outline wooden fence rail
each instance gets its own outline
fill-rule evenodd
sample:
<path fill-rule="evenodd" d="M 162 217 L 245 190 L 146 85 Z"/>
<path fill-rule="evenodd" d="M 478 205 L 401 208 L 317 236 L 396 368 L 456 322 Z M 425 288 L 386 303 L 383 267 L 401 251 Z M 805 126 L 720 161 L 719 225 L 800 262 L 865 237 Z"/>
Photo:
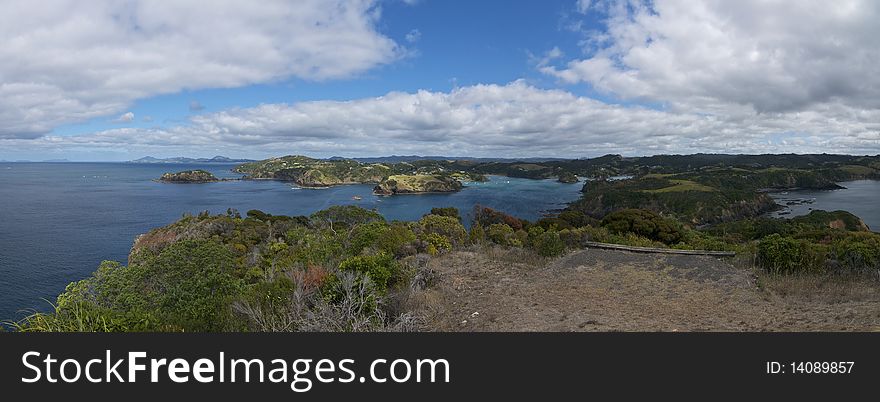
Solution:
<path fill-rule="evenodd" d="M 631 246 L 586 241 L 583 245 L 590 247 L 604 249 L 619 250 L 646 253 L 658 253 L 684 255 L 698 255 L 722 257 L 731 257 L 735 256 L 735 252 L 725 251 L 693 250 L 685 250 L 658 248 Z"/>

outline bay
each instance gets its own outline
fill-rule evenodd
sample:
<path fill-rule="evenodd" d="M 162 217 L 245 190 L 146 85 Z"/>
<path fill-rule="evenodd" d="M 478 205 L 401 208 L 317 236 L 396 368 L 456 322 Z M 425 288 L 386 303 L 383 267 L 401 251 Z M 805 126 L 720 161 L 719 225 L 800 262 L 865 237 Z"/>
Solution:
<path fill-rule="evenodd" d="M 163 173 L 202 168 L 224 178 L 239 177 L 230 170 L 234 165 L 212 164 L 47 163 L 0 163 L 0 290 L 0 321 L 20 318 L 30 309 L 45 310 L 69 282 L 87 278 L 103 259 L 125 262 L 135 236 L 173 222 L 186 213 L 194 214 L 207 210 L 213 213 L 223 213 L 230 207 L 243 213 L 253 208 L 277 215 L 307 215 L 333 205 L 353 204 L 369 209 L 375 209 L 390 220 L 416 220 L 435 207 L 455 206 L 466 216 L 477 203 L 521 218 L 535 220 L 547 211 L 560 208 L 579 197 L 582 184 L 565 184 L 550 180 L 533 180 L 491 176 L 487 183 L 470 183 L 460 192 L 448 194 L 403 195 L 387 197 L 372 195 L 372 185 L 350 185 L 319 189 L 304 189 L 277 181 L 233 181 L 199 184 L 169 184 L 152 181 Z"/>

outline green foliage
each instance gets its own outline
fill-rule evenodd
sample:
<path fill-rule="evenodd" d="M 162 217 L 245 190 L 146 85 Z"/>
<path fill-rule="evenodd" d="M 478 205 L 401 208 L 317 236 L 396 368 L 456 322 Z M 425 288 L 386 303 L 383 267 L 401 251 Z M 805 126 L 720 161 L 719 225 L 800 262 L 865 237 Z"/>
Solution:
<path fill-rule="evenodd" d="M 474 224 L 471 228 L 469 235 L 469 242 L 472 244 L 481 244 L 487 241 L 487 237 L 486 232 L 482 225 L 478 224 Z"/>
<path fill-rule="evenodd" d="M 286 233 L 286 242 L 291 245 L 291 253 L 296 260 L 306 265 L 320 265 L 330 262 L 336 262 L 344 254 L 343 239 L 341 235 L 328 229 L 311 229 L 303 227 L 297 227 L 290 230 Z"/>
<path fill-rule="evenodd" d="M 458 209 L 453 207 L 444 207 L 438 208 L 436 207 L 431 209 L 430 215 L 445 216 L 455 218 L 461 223 L 461 217 Z"/>
<path fill-rule="evenodd" d="M 539 255 L 546 257 L 553 257 L 558 256 L 564 253 L 566 245 L 559 233 L 554 229 L 545 231 L 542 227 L 535 226 L 530 228 L 528 234 L 528 242 L 531 247 L 538 252 Z"/>
<path fill-rule="evenodd" d="M 759 242 L 757 252 L 758 263 L 770 273 L 781 274 L 819 272 L 824 271 L 826 259 L 824 246 L 813 244 L 803 240 L 797 240 L 790 237 L 784 237 L 777 234 L 773 234 L 766 237 Z"/>
<path fill-rule="evenodd" d="M 505 224 L 501 223 L 494 223 L 489 225 L 486 231 L 486 237 L 494 243 L 501 245 L 510 245 L 513 238 L 514 232 L 513 228 Z"/>
<path fill-rule="evenodd" d="M 574 210 L 567 209 L 559 214 L 557 218 L 568 223 L 571 227 L 581 227 L 589 225 L 597 226 L 598 222 L 597 220 L 584 214 L 583 212 Z M 565 228 L 560 225 L 559 228 Z"/>
<path fill-rule="evenodd" d="M 311 215 L 311 219 L 314 224 L 319 227 L 328 227 L 337 229 L 342 228 L 349 228 L 357 224 L 365 224 L 378 221 L 384 221 L 384 217 L 377 212 L 351 205 L 341 205 L 339 206 L 332 206 L 324 210 L 315 213 Z"/>
<path fill-rule="evenodd" d="M 612 232 L 621 234 L 630 233 L 641 236 L 667 244 L 673 244 L 679 242 L 682 238 L 682 232 L 678 226 L 674 221 L 667 219 L 651 211 L 638 209 L 627 209 L 609 213 L 602 221 L 602 226 L 607 228 Z"/>
<path fill-rule="evenodd" d="M 520 230 L 524 228 L 524 221 L 496 210 L 478 205 L 474 207 L 474 224 L 478 224 L 487 227 L 491 226 L 493 224 L 504 224 L 515 230 Z"/>
<path fill-rule="evenodd" d="M 454 245 L 459 245 L 464 243 L 468 239 L 468 234 L 466 230 L 459 220 L 453 217 L 429 214 L 424 216 L 419 222 L 419 226 L 424 237 L 430 234 L 437 234 L 446 238 Z"/>
<path fill-rule="evenodd" d="M 832 244 L 833 254 L 840 268 L 846 271 L 853 272 L 868 272 L 877 270 L 880 266 L 880 235 L 869 232 L 862 232 L 860 233 L 850 233 L 835 240 Z"/>
<path fill-rule="evenodd" d="M 59 318 L 66 316 L 71 309 L 77 309 L 82 317 L 90 317 L 90 322 L 101 322 L 114 328 L 147 329 L 153 320 L 158 320 L 163 325 L 187 331 L 219 331 L 234 328 L 235 324 L 231 320 L 230 302 L 242 287 L 242 281 L 237 278 L 233 254 L 219 242 L 207 240 L 182 240 L 167 247 L 158 254 L 148 256 L 144 262 L 126 267 L 114 262 L 104 262 L 91 278 L 69 285 L 65 292 L 58 297 Z"/>
<path fill-rule="evenodd" d="M 383 294 L 386 292 L 390 284 L 390 279 L 399 273 L 400 267 L 391 255 L 382 252 L 374 255 L 363 255 L 350 257 L 346 259 L 339 264 L 339 270 L 358 273 L 368 276 L 378 291 Z"/>
<path fill-rule="evenodd" d="M 437 233 L 430 233 L 426 235 L 424 240 L 428 245 L 428 251 L 430 255 L 435 255 L 443 251 L 448 251 L 452 249 L 452 242 L 446 237 Z"/>

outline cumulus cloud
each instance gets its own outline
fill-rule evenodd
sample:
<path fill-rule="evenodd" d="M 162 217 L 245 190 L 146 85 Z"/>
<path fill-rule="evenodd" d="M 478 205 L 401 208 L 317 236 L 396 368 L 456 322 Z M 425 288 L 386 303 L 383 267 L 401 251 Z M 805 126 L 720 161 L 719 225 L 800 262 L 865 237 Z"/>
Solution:
<path fill-rule="evenodd" d="M 318 156 L 342 155 L 355 156 L 401 153 L 485 156 L 545 156 L 578 157 L 602 155 L 606 153 L 643 154 L 703 152 L 841 152 L 880 153 L 880 111 L 855 111 L 838 105 L 826 105 L 807 112 L 766 113 L 747 119 L 698 113 L 682 113 L 608 104 L 562 90 L 536 88 L 521 80 L 505 85 L 478 85 L 458 88 L 448 92 L 419 91 L 414 93 L 393 92 L 381 97 L 342 101 L 315 101 L 290 104 L 270 104 L 193 116 L 186 125 L 153 129 L 122 128 L 73 137 L 48 136 L 26 142 L 30 146 L 53 151 L 57 149 L 98 149 L 125 150 L 132 154 L 172 155 L 176 153 L 205 154 L 221 151 L 230 155 L 256 157 L 294 153 L 303 153 Z"/>
<path fill-rule="evenodd" d="M 135 117 L 134 113 L 132 112 L 126 112 L 115 119 L 111 122 L 118 123 L 128 123 L 133 121 Z"/>
<path fill-rule="evenodd" d="M 717 0 L 689 1 L 665 0 L 597 1 L 590 9 L 602 13 L 607 28 L 600 32 L 591 32 L 584 40 L 588 57 L 553 66 L 538 66 L 542 71 L 568 83 L 587 83 L 595 89 L 621 98 L 656 102 L 671 110 L 692 111 L 750 116 L 750 112 L 769 113 L 802 111 L 829 105 L 842 105 L 858 110 L 873 111 L 880 107 L 880 49 L 876 42 L 880 34 L 880 2 L 869 0 L 805 1 Z M 578 1 L 578 9 L 582 10 L 590 2 Z"/>
<path fill-rule="evenodd" d="M 374 0 L 266 0 L 256 7 L 247 1 L 214 1 L 207 5 L 203 1 L 185 0 L 171 2 L 156 0 L 96 1 L 48 0 L 36 5 L 26 0 L 10 0 L 3 3 L 4 12 L 0 14 L 0 104 L 0 138 L 35 138 L 62 124 L 120 113 L 135 99 L 186 90 L 233 87 L 294 77 L 312 80 L 346 78 L 397 59 L 402 52 L 398 45 L 375 29 L 379 13 Z"/>

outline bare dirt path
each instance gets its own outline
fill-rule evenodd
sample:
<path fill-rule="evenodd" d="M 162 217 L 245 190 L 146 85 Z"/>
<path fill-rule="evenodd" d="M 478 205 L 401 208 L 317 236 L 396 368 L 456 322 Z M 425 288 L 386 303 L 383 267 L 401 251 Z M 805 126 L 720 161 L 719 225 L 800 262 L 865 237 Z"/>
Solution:
<path fill-rule="evenodd" d="M 555 260 L 526 263 L 527 257 L 496 250 L 489 253 L 456 252 L 431 260 L 430 265 L 442 275 L 439 283 L 428 292 L 425 307 L 430 328 L 447 331 L 855 331 L 880 331 L 880 297 L 869 296 L 830 301 L 826 298 L 782 297 L 758 287 L 753 273 L 712 257 L 641 254 L 607 250 L 590 249 L 572 253 Z"/>

